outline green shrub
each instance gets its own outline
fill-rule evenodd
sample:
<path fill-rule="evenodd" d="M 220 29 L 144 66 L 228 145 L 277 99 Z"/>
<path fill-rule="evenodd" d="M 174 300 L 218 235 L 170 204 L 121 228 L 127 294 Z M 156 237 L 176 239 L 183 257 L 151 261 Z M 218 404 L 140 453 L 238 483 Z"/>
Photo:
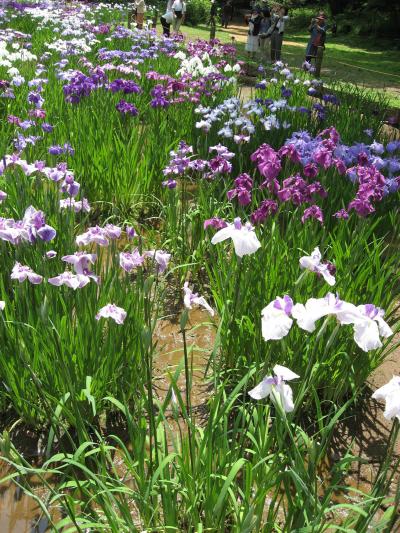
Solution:
<path fill-rule="evenodd" d="M 195 26 L 199 24 L 208 22 L 210 12 L 211 4 L 210 0 L 187 0 L 187 11 L 186 15 L 185 22 L 189 25 Z"/>

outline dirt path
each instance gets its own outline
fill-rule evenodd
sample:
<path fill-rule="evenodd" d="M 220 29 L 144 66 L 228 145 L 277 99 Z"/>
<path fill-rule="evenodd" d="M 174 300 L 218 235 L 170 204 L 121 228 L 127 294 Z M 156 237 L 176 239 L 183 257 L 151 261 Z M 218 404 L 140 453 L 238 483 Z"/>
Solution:
<path fill-rule="evenodd" d="M 388 81 L 383 77 L 389 74 L 378 70 L 366 69 L 356 63 L 347 63 L 334 58 L 329 55 L 329 42 L 327 48 L 326 55 L 321 72 L 322 77 L 338 79 L 352 83 L 356 83 L 361 86 L 368 88 L 381 90 L 391 93 L 400 99 L 400 85 L 392 84 L 388 85 Z M 290 68 L 301 68 L 302 58 L 299 54 L 290 51 L 290 48 L 303 49 L 305 54 L 306 44 L 288 39 L 284 39 L 282 49 L 282 60 L 289 63 Z M 247 40 L 247 25 L 233 21 L 227 29 L 217 26 L 217 37 L 223 35 L 235 43 L 245 44 Z M 373 82 L 368 81 L 360 78 L 365 70 L 375 75 Z M 338 76 L 338 72 L 342 73 Z"/>

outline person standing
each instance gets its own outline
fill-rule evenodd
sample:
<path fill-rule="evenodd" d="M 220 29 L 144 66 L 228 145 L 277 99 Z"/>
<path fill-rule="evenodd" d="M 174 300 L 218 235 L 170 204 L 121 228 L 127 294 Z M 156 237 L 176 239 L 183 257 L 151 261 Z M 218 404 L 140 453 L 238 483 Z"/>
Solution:
<path fill-rule="evenodd" d="M 145 0 L 135 0 L 136 18 L 137 29 L 143 29 L 144 15 L 144 14 L 146 10 Z"/>
<path fill-rule="evenodd" d="M 174 17 L 172 10 L 172 2 L 168 2 L 165 14 L 164 14 L 160 17 L 160 21 L 162 26 L 163 31 L 163 35 L 166 37 L 170 37 L 170 32 L 171 24 L 173 23 Z"/>
<path fill-rule="evenodd" d="M 326 18 L 324 13 L 320 12 L 316 18 L 312 19 L 311 23 L 309 27 L 310 37 L 306 50 L 306 61 L 310 62 L 312 58 L 316 59 L 317 51 L 319 46 L 324 46 L 326 38 Z"/>
<path fill-rule="evenodd" d="M 279 5 L 274 7 L 272 12 L 271 35 L 271 61 L 273 62 L 277 61 L 281 59 L 281 51 L 282 47 L 285 24 L 289 19 L 288 14 L 288 9 L 285 7 Z"/>
<path fill-rule="evenodd" d="M 255 55 L 253 54 L 258 51 L 259 45 L 259 36 L 261 20 L 262 20 L 261 13 L 259 9 L 253 9 L 250 17 L 248 21 L 248 27 L 249 25 L 247 40 L 245 47 L 245 49 L 251 57 Z"/>
<path fill-rule="evenodd" d="M 232 9 L 232 5 L 231 0 L 226 0 L 222 8 L 222 26 L 223 28 L 227 28 L 231 17 Z"/>
<path fill-rule="evenodd" d="M 270 35 L 269 31 L 271 26 L 271 14 L 269 8 L 264 8 L 262 11 L 262 19 L 260 24 L 259 41 L 259 50 L 262 60 L 267 58 L 269 49 Z"/>
<path fill-rule="evenodd" d="M 178 33 L 181 25 L 184 20 L 185 15 L 186 11 L 186 4 L 184 0 L 174 0 L 173 5 L 172 3 L 173 19 L 173 28 L 176 33 Z"/>

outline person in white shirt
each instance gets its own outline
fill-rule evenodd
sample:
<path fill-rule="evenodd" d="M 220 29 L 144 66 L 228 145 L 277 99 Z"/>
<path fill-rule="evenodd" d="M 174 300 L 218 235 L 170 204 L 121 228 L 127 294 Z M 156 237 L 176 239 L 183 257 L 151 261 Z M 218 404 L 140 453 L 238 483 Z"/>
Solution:
<path fill-rule="evenodd" d="M 163 30 L 163 35 L 166 37 L 170 37 L 170 27 L 174 20 L 174 15 L 172 11 L 172 2 L 171 5 L 167 5 L 166 13 L 162 15 L 160 19 Z"/>
<path fill-rule="evenodd" d="M 135 0 L 136 18 L 137 27 L 138 29 L 142 29 L 143 28 L 144 14 L 146 10 L 145 0 Z"/>
<path fill-rule="evenodd" d="M 184 0 L 174 0 L 173 5 L 172 3 L 173 18 L 174 16 L 173 24 L 173 28 L 176 33 L 178 33 L 181 25 L 184 20 L 185 15 L 186 11 L 186 4 Z"/>
<path fill-rule="evenodd" d="M 281 6 L 276 6 L 272 12 L 272 18 L 270 31 L 271 37 L 271 61 L 273 62 L 277 61 L 281 59 L 281 53 L 285 23 L 289 20 L 288 13 L 288 8 Z"/>

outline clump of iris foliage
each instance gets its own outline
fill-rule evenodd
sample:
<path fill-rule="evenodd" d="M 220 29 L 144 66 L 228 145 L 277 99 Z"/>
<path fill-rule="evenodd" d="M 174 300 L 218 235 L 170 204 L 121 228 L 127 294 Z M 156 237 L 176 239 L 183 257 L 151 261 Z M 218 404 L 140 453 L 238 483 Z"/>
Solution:
<path fill-rule="evenodd" d="M 398 377 L 375 396 L 387 402 L 385 416 L 394 422 L 387 449 L 368 495 L 345 484 L 346 471 L 357 458 L 345 448 L 330 462 L 332 438 L 339 422 L 356 410 L 367 379 L 393 349 L 399 281 L 398 255 L 400 143 L 386 138 L 381 128 L 385 103 L 341 84 L 328 89 L 307 74 L 289 71 L 282 63 L 260 68 L 252 98 L 242 99 L 239 81 L 242 68 L 231 45 L 160 37 L 148 29 L 126 28 L 126 7 L 64 3 L 13 3 L 0 13 L 0 254 L 0 408 L 8 421 L 1 437 L 2 459 L 12 466 L 10 479 L 36 498 L 51 530 L 60 531 L 357 531 L 394 529 L 400 490 L 389 490 L 397 466 L 391 463 L 400 417 Z M 199 324 L 191 321 L 191 308 L 199 306 L 214 343 L 204 349 L 203 381 L 209 391 L 201 420 L 192 405 L 194 335 Z M 184 353 L 179 367 L 168 373 L 157 333 L 158 324 L 174 313 Z M 12 439 L 14 421 L 45 435 L 40 466 L 32 467 Z M 163 372 L 170 385 L 161 400 L 155 391 L 154 371 Z M 34 473 L 46 488 L 39 497 L 29 483 Z"/>

